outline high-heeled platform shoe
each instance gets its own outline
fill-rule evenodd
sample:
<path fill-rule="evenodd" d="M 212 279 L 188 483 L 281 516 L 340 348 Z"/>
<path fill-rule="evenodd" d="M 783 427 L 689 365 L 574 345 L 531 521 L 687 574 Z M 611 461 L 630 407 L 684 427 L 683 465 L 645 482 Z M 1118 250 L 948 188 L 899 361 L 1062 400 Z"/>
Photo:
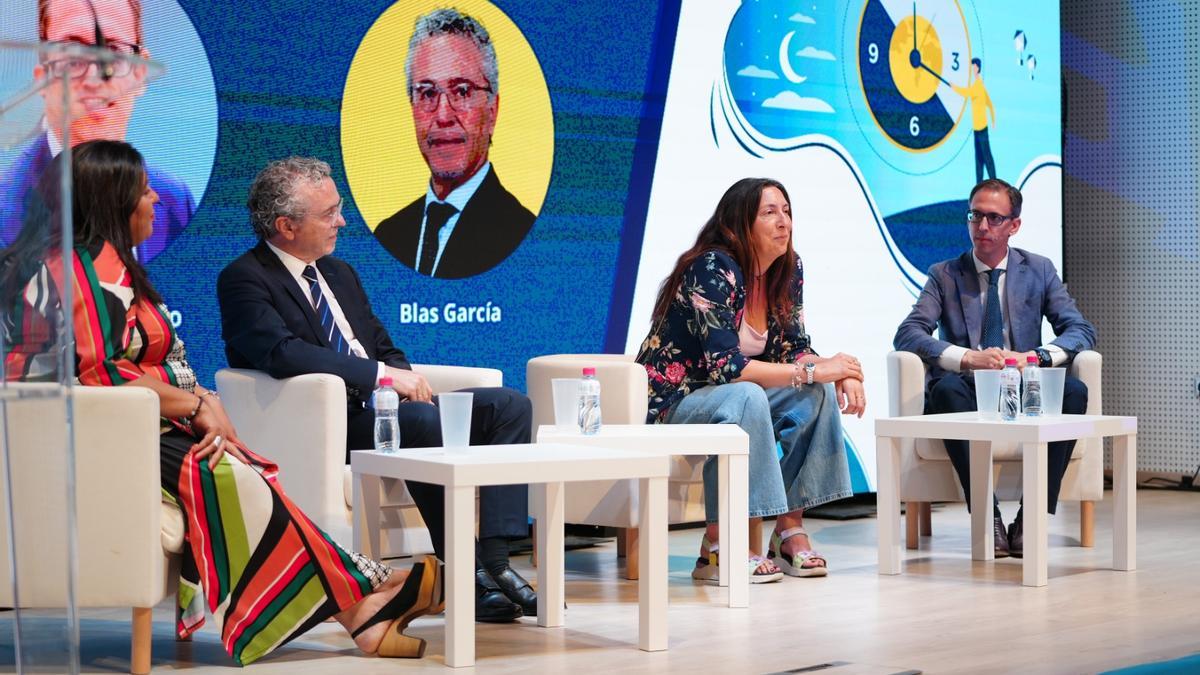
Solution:
<path fill-rule="evenodd" d="M 395 658 L 422 658 L 426 645 L 426 640 L 406 635 L 402 632 L 413 619 L 429 613 L 437 605 L 442 584 L 442 568 L 435 556 L 426 556 L 423 562 L 414 566 L 400 591 L 369 619 L 352 632 L 351 636 L 356 637 L 369 628 L 384 621 L 392 621 L 376 651 L 377 656 Z"/>

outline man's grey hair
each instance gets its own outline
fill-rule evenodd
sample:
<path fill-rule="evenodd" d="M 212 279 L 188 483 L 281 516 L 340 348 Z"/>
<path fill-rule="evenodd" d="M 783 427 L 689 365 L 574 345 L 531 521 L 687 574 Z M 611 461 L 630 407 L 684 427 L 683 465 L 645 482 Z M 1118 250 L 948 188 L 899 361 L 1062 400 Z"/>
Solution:
<path fill-rule="evenodd" d="M 416 49 L 424 40 L 441 35 L 460 35 L 470 38 L 475 44 L 481 53 L 483 71 L 491 90 L 490 97 L 495 97 L 499 93 L 498 64 L 494 46 L 489 34 L 479 21 L 452 8 L 444 8 L 432 11 L 417 18 L 409 45 L 405 65 L 406 83 L 409 93 L 412 89 L 412 63 Z"/>
<path fill-rule="evenodd" d="M 275 224 L 276 219 L 281 216 L 297 219 L 305 215 L 297 197 L 297 189 L 302 182 L 315 184 L 332 175 L 329 164 L 317 158 L 292 156 L 285 159 L 272 161 L 256 176 L 250 188 L 247 205 L 255 232 L 261 239 L 269 239 L 278 234 Z"/>

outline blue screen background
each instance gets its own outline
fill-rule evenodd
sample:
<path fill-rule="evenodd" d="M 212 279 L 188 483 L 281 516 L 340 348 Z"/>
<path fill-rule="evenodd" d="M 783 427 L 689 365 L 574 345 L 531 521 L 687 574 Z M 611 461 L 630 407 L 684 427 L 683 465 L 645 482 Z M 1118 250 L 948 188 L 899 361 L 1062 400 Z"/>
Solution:
<path fill-rule="evenodd" d="M 269 161 L 291 154 L 314 155 L 332 164 L 347 218 L 335 253 L 358 270 L 376 313 L 412 362 L 495 367 L 503 370 L 506 384 L 523 390 L 526 360 L 541 353 L 605 351 L 609 312 L 621 312 L 613 297 L 630 291 L 618 276 L 621 235 L 626 219 L 643 210 L 665 79 L 655 81 L 655 56 L 669 59 L 677 9 L 624 0 L 574 5 L 568 14 L 551 2 L 496 2 L 523 31 L 540 60 L 551 95 L 555 122 L 555 161 L 547 198 L 533 229 L 521 247 L 500 266 L 482 275 L 460 281 L 427 280 L 397 262 L 379 245 L 357 211 L 343 172 L 339 134 L 340 103 L 346 76 L 360 39 L 390 2 L 347 3 L 321 10 L 319 20 L 312 20 L 313 6 L 298 2 L 259 4 L 185 1 L 180 3 L 190 16 L 211 60 L 219 111 L 217 155 L 208 188 L 186 233 L 146 266 L 171 308 L 183 314 L 182 334 L 201 382 L 211 382 L 214 371 L 226 365 L 214 284 L 222 267 L 255 244 L 244 205 L 247 189 L 256 172 Z M 491 324 L 400 324 L 400 302 L 480 304 L 490 301 L 502 307 L 503 321 Z M 398 194 L 396 203 L 406 203 L 412 196 Z M 660 15 L 670 18 L 659 32 Z"/>

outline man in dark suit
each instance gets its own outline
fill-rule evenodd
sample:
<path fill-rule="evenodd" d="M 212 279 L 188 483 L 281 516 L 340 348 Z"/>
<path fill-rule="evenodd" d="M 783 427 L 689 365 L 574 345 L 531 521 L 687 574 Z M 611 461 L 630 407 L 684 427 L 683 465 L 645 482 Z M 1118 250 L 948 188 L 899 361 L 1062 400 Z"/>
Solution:
<path fill-rule="evenodd" d="M 976 410 L 973 370 L 1002 368 L 1006 358 L 1015 358 L 1022 369 L 1030 355 L 1044 368 L 1069 363 L 1076 353 L 1095 347 L 1095 328 L 1081 315 L 1049 259 L 1008 245 L 1010 237 L 1019 232 L 1022 197 L 1018 189 L 995 178 L 981 181 L 971 192 L 967 219 L 974 250 L 931 266 L 925 287 L 908 317 L 900 324 L 894 339 L 894 349 L 916 353 L 927 365 L 926 414 Z M 1059 488 L 1076 441 L 1067 441 L 1048 444 L 1048 511 L 1055 514 Z M 1006 532 L 997 503 L 994 508 L 995 556 L 1023 555 L 1021 511 Z M 969 453 L 966 441 L 946 440 L 946 449 L 970 504 Z M 1087 387 L 1076 378 L 1066 377 L 1062 412 L 1076 414 L 1087 411 Z M 1041 345 L 1041 323 L 1045 316 L 1057 336 L 1050 344 Z M 937 328 L 937 339 L 930 334 Z"/>
<path fill-rule="evenodd" d="M 294 157 L 268 164 L 251 186 L 248 204 L 259 244 L 227 266 L 218 277 L 218 293 L 227 358 L 231 366 L 261 370 L 278 379 L 316 371 L 338 375 L 346 382 L 348 406 L 347 451 L 374 447 L 374 411 L 368 403 L 376 383 L 386 375 L 402 398 L 398 413 L 402 447 L 437 447 L 443 443 L 435 398 L 426 379 L 413 371 L 403 351 L 396 347 L 372 309 L 357 274 L 348 264 L 330 255 L 335 248 L 338 231 L 346 223 L 341 215 L 342 202 L 325 161 Z M 508 621 L 537 611 L 533 588 L 508 565 L 507 539 L 527 535 L 527 485 L 480 488 L 476 619 L 482 621 Z M 471 445 L 530 443 L 532 418 L 529 399 L 508 388 L 473 388 Z M 437 556 L 444 557 L 443 488 L 411 481 L 407 485 L 429 530 Z"/>
<path fill-rule="evenodd" d="M 462 278 L 480 274 L 498 265 L 518 247 L 531 228 L 536 217 L 503 187 L 488 156 L 499 107 L 498 72 L 494 46 L 485 28 L 476 20 L 453 9 L 438 9 L 419 18 L 409 44 L 406 73 L 418 145 L 431 174 L 427 193 L 379 224 L 373 234 L 398 261 L 425 275 L 440 278 Z"/>
<path fill-rule="evenodd" d="M 97 66 L 85 60 L 49 58 L 34 67 L 34 80 L 49 79 L 48 86 L 41 90 L 45 109 L 44 132 L 23 147 L 0 179 L 0 244 L 11 243 L 23 224 L 26 198 L 51 159 L 62 150 L 61 130 L 64 120 L 70 119 L 70 141 L 72 146 L 93 139 L 124 140 L 136 100 L 146 89 L 146 67 L 119 60 L 112 61 L 110 77 L 102 78 Z M 108 49 L 119 54 L 149 58 L 150 54 L 145 48 L 140 3 L 129 0 L 106 0 L 94 2 L 94 8 L 85 0 L 48 0 L 38 3 L 39 38 L 43 41 L 95 45 L 97 24 Z M 186 227 L 195 209 L 193 196 L 185 183 L 161 169 L 147 165 L 148 181 L 161 198 L 155 206 L 155 225 L 153 234 L 135 250 L 142 263 L 152 259 Z M 61 76 L 67 74 L 71 105 L 64 109 Z"/>

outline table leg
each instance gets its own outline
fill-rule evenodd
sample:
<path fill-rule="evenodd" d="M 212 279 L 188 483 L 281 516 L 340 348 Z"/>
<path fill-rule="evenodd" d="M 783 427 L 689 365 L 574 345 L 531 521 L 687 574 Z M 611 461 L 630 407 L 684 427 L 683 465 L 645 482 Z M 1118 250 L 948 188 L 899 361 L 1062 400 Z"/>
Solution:
<path fill-rule="evenodd" d="M 475 552 L 474 538 L 475 526 L 475 488 L 471 486 L 447 486 L 445 490 L 446 538 L 446 600 L 445 621 L 446 647 L 445 664 L 452 667 L 466 667 L 475 665 L 474 586 Z"/>
<path fill-rule="evenodd" d="M 991 441 L 971 441 L 969 458 L 971 490 L 971 537 L 972 559 L 979 561 L 990 561 L 994 559 L 993 515 L 993 459 Z"/>
<path fill-rule="evenodd" d="M 901 547 L 899 518 L 900 450 L 901 439 L 895 438 L 877 437 L 876 449 L 877 467 L 877 488 L 878 566 L 879 574 L 891 575 L 900 574 Z"/>
<path fill-rule="evenodd" d="M 741 562 L 740 555 L 746 555 L 750 547 L 748 525 L 748 455 L 723 455 L 722 459 L 727 459 L 728 469 L 722 489 L 728 492 L 727 502 L 729 526 L 723 530 L 722 537 L 729 544 L 728 555 L 723 559 L 729 563 L 721 566 L 722 570 L 729 568 L 729 589 L 728 594 L 730 607 L 748 607 L 749 583 L 749 570 L 747 565 Z"/>
<path fill-rule="evenodd" d="M 552 627 L 564 625 L 564 511 L 563 484 L 558 482 L 530 486 L 538 497 L 540 510 L 534 514 L 536 519 L 537 544 L 541 559 L 537 571 L 537 622 L 539 626 Z"/>
<path fill-rule="evenodd" d="M 640 504 L 640 526 L 639 551 L 642 570 L 639 580 L 639 648 L 644 651 L 659 651 L 667 649 L 667 609 L 668 599 L 667 576 L 668 551 L 667 540 L 667 480 L 661 478 L 643 478 L 639 480 Z"/>
<path fill-rule="evenodd" d="M 729 481 L 729 458 L 726 454 L 717 456 L 718 472 L 718 527 L 720 538 L 720 557 L 722 562 L 719 566 L 718 573 L 718 586 L 723 587 L 728 587 L 730 583 L 730 565 L 725 563 L 732 559 L 728 555 L 731 551 L 735 552 L 741 550 L 736 547 L 732 536 L 735 528 L 731 526 L 729 510 L 730 506 Z"/>
<path fill-rule="evenodd" d="M 1048 535 L 1047 494 L 1047 457 L 1048 447 L 1046 443 L 1023 444 L 1022 462 L 1023 530 L 1024 557 L 1023 562 L 1023 585 L 1038 587 L 1048 585 Z"/>
<path fill-rule="evenodd" d="M 381 478 L 374 475 L 355 473 L 352 477 L 352 543 L 354 550 L 370 558 L 378 558 L 381 554 L 380 538 L 381 530 Z"/>
<path fill-rule="evenodd" d="M 1130 571 L 1136 569 L 1136 433 L 1113 438 L 1113 481 L 1114 503 L 1113 566 L 1115 570 Z"/>

